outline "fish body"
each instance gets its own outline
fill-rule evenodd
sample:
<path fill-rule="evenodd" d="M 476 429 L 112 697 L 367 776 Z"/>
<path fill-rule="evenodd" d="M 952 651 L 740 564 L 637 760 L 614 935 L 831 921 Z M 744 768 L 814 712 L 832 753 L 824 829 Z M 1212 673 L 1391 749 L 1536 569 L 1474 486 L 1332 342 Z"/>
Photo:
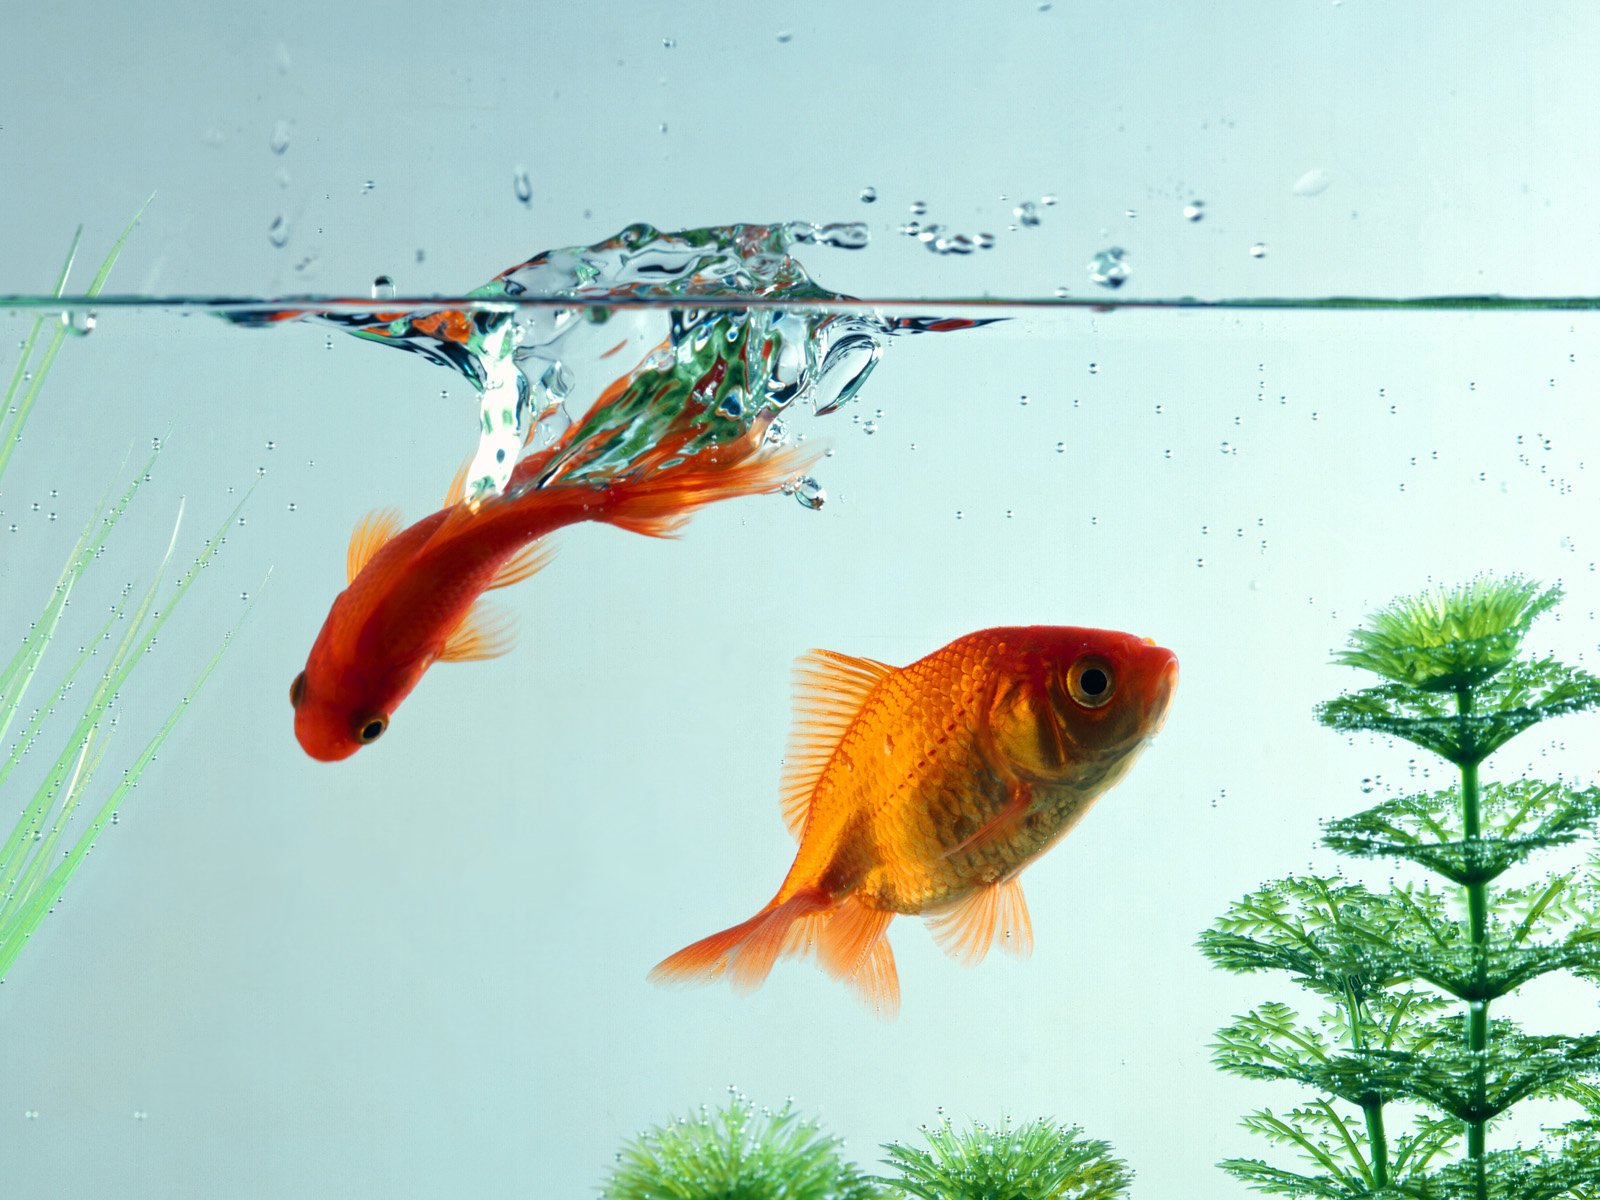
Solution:
<path fill-rule="evenodd" d="M 336 597 L 290 693 L 296 738 L 309 756 L 324 761 L 342 760 L 383 734 L 395 710 L 435 662 L 486 659 L 507 652 L 511 642 L 509 623 L 481 601 L 484 592 L 521 581 L 543 567 L 551 553 L 540 540 L 563 526 L 591 519 L 652 536 L 672 536 L 692 511 L 715 500 L 777 490 L 806 466 L 812 456 L 791 450 L 763 450 L 764 422 L 737 440 L 694 449 L 683 435 L 665 439 L 638 458 L 627 472 L 604 483 L 551 481 L 544 478 L 557 454 L 572 448 L 567 442 L 520 461 L 504 496 L 472 504 L 463 501 L 464 472 L 458 473 L 444 507 L 403 530 L 393 509 L 370 514 L 355 529 L 347 556 L 348 587 Z M 623 395 L 620 386 L 596 403 L 599 410 Z"/>
<path fill-rule="evenodd" d="M 751 920 L 696 943 L 659 964 L 652 978 L 669 982 L 730 976 L 737 987 L 755 987 L 781 955 L 815 951 L 826 969 L 854 985 L 876 1008 L 893 1010 L 899 989 L 885 930 L 894 915 L 924 915 L 947 951 L 969 963 L 979 962 L 994 941 L 1019 954 L 1031 948 L 1031 923 L 1016 876 L 1075 825 L 1097 798 L 1122 778 L 1164 719 L 1176 681 L 1176 656 L 1146 639 L 1106 630 L 1034 625 L 973 632 L 903 668 L 820 650 L 802 657 L 796 668 L 796 724 L 784 775 L 784 814 L 801 845 L 774 899 Z"/>

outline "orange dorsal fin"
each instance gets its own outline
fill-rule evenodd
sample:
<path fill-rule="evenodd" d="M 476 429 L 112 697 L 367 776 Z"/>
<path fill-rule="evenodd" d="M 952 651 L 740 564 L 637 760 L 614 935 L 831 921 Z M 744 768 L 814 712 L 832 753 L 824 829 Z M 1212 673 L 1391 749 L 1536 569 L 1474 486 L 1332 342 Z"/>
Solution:
<path fill-rule="evenodd" d="M 853 720 L 877 684 L 897 669 L 877 661 L 814 648 L 797 658 L 793 672 L 794 722 L 785 755 L 781 789 L 782 807 L 785 823 L 797 839 L 802 832 L 819 778 Z"/>
<path fill-rule="evenodd" d="M 364 568 L 385 544 L 399 532 L 402 519 L 395 508 L 384 508 L 370 511 L 359 521 L 353 530 L 347 550 L 347 582 L 353 582 Z"/>
<path fill-rule="evenodd" d="M 530 544 L 509 558 L 488 585 L 486 590 L 503 588 L 526 580 L 547 565 L 554 556 L 555 548 L 541 539 Z"/>
<path fill-rule="evenodd" d="M 891 947 L 885 935 L 894 913 L 870 907 L 852 895 L 842 900 L 826 917 L 814 934 L 818 960 L 828 973 L 850 985 L 867 1005 L 883 1017 L 892 1017 L 898 1012 L 899 998 L 898 978 Z"/>
<path fill-rule="evenodd" d="M 1014 956 L 1024 957 L 1032 952 L 1033 941 L 1031 920 L 1019 882 L 1013 878 L 980 887 L 954 903 L 929 911 L 926 915 L 929 928 L 941 948 L 965 966 L 975 966 L 983 960 L 992 944 L 998 941 L 1001 948 Z"/>
<path fill-rule="evenodd" d="M 483 601 L 476 602 L 448 638 L 439 657 L 439 661 L 450 662 L 480 661 L 501 656 L 508 652 L 514 644 L 513 619 Z"/>
<path fill-rule="evenodd" d="M 470 456 L 464 459 L 452 479 L 444 499 L 444 507 L 452 507 L 464 500 L 465 492 L 465 485 L 472 458 Z"/>

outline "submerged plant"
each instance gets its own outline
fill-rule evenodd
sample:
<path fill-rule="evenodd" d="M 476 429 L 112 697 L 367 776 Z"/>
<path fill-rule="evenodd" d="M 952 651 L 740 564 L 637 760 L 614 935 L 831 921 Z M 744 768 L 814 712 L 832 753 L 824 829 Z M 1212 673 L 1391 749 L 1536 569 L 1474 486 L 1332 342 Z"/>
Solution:
<path fill-rule="evenodd" d="M 125 589 L 96 634 L 85 642 L 44 703 L 35 707 L 0 763 L 0 798 L 8 807 L 17 795 L 20 813 L 0 848 L 0 981 L 59 896 L 104 828 L 113 818 L 217 664 L 238 627 L 236 623 L 168 716 L 85 819 L 79 812 L 102 765 L 116 717 L 113 708 L 130 676 L 206 563 L 213 557 L 239 508 L 235 508 L 158 607 L 159 589 L 176 547 L 177 527 L 146 588 L 135 600 Z M 10 733 L 62 621 L 72 595 L 136 495 L 154 460 L 154 453 L 113 504 L 99 504 L 73 546 L 42 611 L 21 634 L 19 647 L 0 670 L 0 740 Z M 65 318 L 39 352 L 45 317 L 36 318 L 0 405 L 0 477 L 4 472 L 55 358 L 73 323 Z M 25 756 L 38 747 L 49 718 L 59 710 L 93 657 L 105 662 L 70 731 L 32 793 L 17 793 L 11 779 Z M 107 256 L 86 294 L 97 295 L 132 229 L 131 222 Z M 79 241 L 76 236 L 54 291 L 62 296 Z"/>
<path fill-rule="evenodd" d="M 802 1119 L 790 1102 L 778 1110 L 756 1109 L 746 1097 L 733 1092 L 727 1105 L 713 1112 L 703 1105 L 697 1112 L 646 1131 L 625 1146 L 601 1192 L 605 1200 L 875 1200 L 884 1195 L 875 1182 L 841 1157 L 841 1141 L 821 1131 L 817 1121 Z"/>
<path fill-rule="evenodd" d="M 1126 1165 L 1112 1154 L 1108 1143 L 1085 1137 L 1082 1130 L 1041 1119 L 1014 1128 L 1007 1120 L 996 1129 L 977 1123 L 971 1131 L 957 1132 L 946 1118 L 939 1126 L 925 1130 L 930 1149 L 892 1143 L 885 1146 L 888 1164 L 899 1169 L 898 1176 L 884 1181 L 903 1195 L 924 1200 L 1110 1200 L 1125 1195 L 1133 1175 Z"/>
<path fill-rule="evenodd" d="M 1372 890 L 1338 876 L 1295 876 L 1271 883 L 1238 901 L 1200 940 L 1200 948 L 1218 966 L 1234 972 L 1281 971 L 1319 1002 L 1309 1018 L 1285 1003 L 1265 1003 L 1219 1031 L 1213 1059 L 1222 1069 L 1247 1078 L 1294 1081 L 1319 1095 L 1287 1112 L 1256 1111 L 1243 1124 L 1299 1158 L 1298 1170 L 1244 1157 L 1222 1162 L 1226 1171 L 1267 1193 L 1332 1200 L 1400 1196 L 1426 1200 L 1543 1200 L 1600 1193 L 1600 1035 L 1530 1034 L 1490 1009 L 1533 978 L 1559 971 L 1600 978 L 1600 885 L 1593 870 L 1558 872 L 1511 885 L 1499 878 L 1540 851 L 1593 836 L 1600 813 L 1600 789 L 1532 779 L 1481 782 L 1479 765 L 1515 735 L 1549 718 L 1600 706 L 1600 679 L 1550 658 L 1525 655 L 1521 644 L 1533 620 L 1559 602 L 1561 592 L 1518 579 L 1482 579 L 1457 589 L 1396 601 L 1355 632 L 1339 662 L 1378 674 L 1384 682 L 1323 704 L 1318 720 L 1337 731 L 1380 733 L 1403 739 L 1450 762 L 1459 780 L 1449 788 L 1394 798 L 1325 825 L 1325 844 L 1346 855 L 1398 860 L 1441 878 Z M 1564 1100 L 1582 1105 L 1586 1115 L 1549 1129 L 1535 1145 L 1491 1145 L 1490 1125 L 1524 1100 Z"/>

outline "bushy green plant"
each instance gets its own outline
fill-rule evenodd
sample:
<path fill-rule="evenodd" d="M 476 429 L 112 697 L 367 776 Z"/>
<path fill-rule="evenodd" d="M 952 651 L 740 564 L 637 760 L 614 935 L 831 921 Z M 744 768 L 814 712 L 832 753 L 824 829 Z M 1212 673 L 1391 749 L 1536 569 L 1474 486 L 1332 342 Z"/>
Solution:
<path fill-rule="evenodd" d="M 102 765 L 116 717 L 113 708 L 134 669 L 218 547 L 238 508 L 208 541 L 158 607 L 161 585 L 177 545 L 177 527 L 145 590 L 135 598 L 125 589 L 110 606 L 110 615 L 63 672 L 50 697 L 33 711 L 0 763 L 0 801 L 10 808 L 15 792 L 10 780 L 25 756 L 38 746 L 47 725 L 92 659 L 100 656 L 104 664 L 66 738 L 31 794 L 17 795 L 19 816 L 0 848 L 0 981 L 55 903 L 98 837 L 130 793 L 214 668 L 237 629 L 237 623 L 159 728 L 86 817 L 79 812 Z M 58 631 L 71 598 L 148 475 L 154 453 L 113 504 L 100 503 L 77 538 L 40 614 L 19 633 L 20 646 L 0 670 L 0 740 L 9 734 Z M 45 380 L 73 323 L 64 317 L 41 345 L 46 318 L 40 315 L 33 323 L 0 405 L 0 478 L 8 465 Z M 131 222 L 112 248 L 85 295 L 98 295 L 133 227 Z M 80 227 L 53 294 L 63 296 L 82 231 Z M 20 626 L 22 614 L 14 610 L 0 616 Z"/>
<path fill-rule="evenodd" d="M 884 1194 L 875 1182 L 841 1157 L 841 1141 L 821 1131 L 817 1121 L 802 1119 L 790 1102 L 777 1111 L 755 1108 L 747 1098 L 734 1092 L 725 1106 L 713 1112 L 703 1105 L 698 1111 L 647 1131 L 626 1144 L 601 1191 L 605 1200 L 876 1200 Z"/>
<path fill-rule="evenodd" d="M 1226 1160 L 1222 1168 L 1266 1193 L 1331 1200 L 1402 1196 L 1425 1200 L 1549 1200 L 1600 1195 L 1600 1064 L 1600 1034 L 1530 1034 L 1508 1019 L 1491 1018 L 1491 1006 L 1536 977 L 1564 970 L 1592 980 L 1600 971 L 1600 887 L 1592 870 L 1557 872 L 1511 885 L 1499 880 L 1540 851 L 1592 838 L 1600 812 L 1600 789 L 1529 779 L 1482 782 L 1478 768 L 1515 735 L 1551 718 L 1600 706 L 1600 679 L 1548 657 L 1526 656 L 1521 645 L 1533 621 L 1557 603 L 1561 592 L 1515 579 L 1481 579 L 1462 587 L 1397 601 L 1356 631 L 1339 661 L 1377 674 L 1382 682 L 1321 705 L 1319 721 L 1343 732 L 1375 732 L 1403 739 L 1450 762 L 1459 777 L 1456 786 L 1392 799 L 1325 825 L 1325 843 L 1342 854 L 1398 860 L 1439 877 L 1373 890 L 1339 876 L 1289 876 L 1245 896 L 1199 939 L 1202 951 L 1230 972 L 1281 972 L 1312 995 L 1318 1007 L 1308 1018 L 1286 1003 L 1265 1003 L 1220 1030 L 1213 1058 L 1222 1069 L 1243 1077 L 1299 1083 L 1319 1096 L 1282 1114 L 1260 1109 L 1245 1119 L 1245 1127 L 1295 1154 L 1298 1170 L 1247 1157 Z M 1587 1115 L 1550 1129 L 1536 1145 L 1490 1147 L 1489 1126 L 1516 1105 L 1537 1099 L 1577 1101 Z"/>
<path fill-rule="evenodd" d="M 921 1200 L 1110 1200 L 1125 1195 L 1133 1174 L 1105 1142 L 1085 1137 L 1082 1130 L 1042 1119 L 1014 1127 L 1006 1120 L 997 1129 L 978 1123 L 971 1130 L 957 1132 L 946 1118 L 938 1126 L 924 1129 L 929 1149 L 893 1143 L 885 1146 L 888 1164 L 898 1169 L 898 1175 L 883 1181 L 901 1194 Z"/>

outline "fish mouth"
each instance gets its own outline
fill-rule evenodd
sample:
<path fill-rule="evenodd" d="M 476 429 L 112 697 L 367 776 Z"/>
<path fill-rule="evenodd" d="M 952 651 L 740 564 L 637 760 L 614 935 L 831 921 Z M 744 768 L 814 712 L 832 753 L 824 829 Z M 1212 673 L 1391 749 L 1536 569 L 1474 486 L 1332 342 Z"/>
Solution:
<path fill-rule="evenodd" d="M 1166 661 L 1159 671 L 1149 689 L 1145 705 L 1147 717 L 1150 722 L 1147 738 L 1153 738 L 1164 725 L 1177 684 L 1179 671 L 1177 658 L 1169 651 L 1161 651 L 1166 657 Z M 1155 643 L 1145 638 L 1147 643 L 1154 647 Z"/>

